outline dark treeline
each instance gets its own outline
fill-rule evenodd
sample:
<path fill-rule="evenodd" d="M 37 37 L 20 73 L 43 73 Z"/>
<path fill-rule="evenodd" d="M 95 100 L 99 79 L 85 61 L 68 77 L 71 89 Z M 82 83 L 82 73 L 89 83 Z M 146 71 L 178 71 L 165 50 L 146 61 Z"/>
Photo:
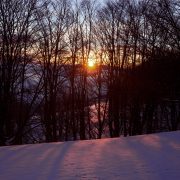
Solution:
<path fill-rule="evenodd" d="M 109 137 L 129 136 L 133 135 L 175 130 L 180 129 L 180 0 L 109 0 L 99 5 L 100 1 L 90 0 L 73 1 L 69 0 L 0 0 L 0 145 L 61 141 L 83 139 L 91 139 Z M 88 61 L 95 61 L 94 67 L 88 67 Z"/>

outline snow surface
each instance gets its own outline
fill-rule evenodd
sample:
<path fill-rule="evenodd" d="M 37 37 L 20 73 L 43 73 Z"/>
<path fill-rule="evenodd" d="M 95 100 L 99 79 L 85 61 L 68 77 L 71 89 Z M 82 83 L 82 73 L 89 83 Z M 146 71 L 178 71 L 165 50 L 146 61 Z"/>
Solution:
<path fill-rule="evenodd" d="M 95 179 L 104 180 L 104 179 L 111 180 L 115 179 L 118 180 L 124 179 L 144 180 L 148 179 L 157 180 L 176 180 L 180 179 L 180 131 L 164 133 L 145 135 L 123 138 L 81 141 L 58 143 L 48 143 L 33 145 L 27 145 L 3 147 L 0 148 L 0 180 L 44 180 L 52 180 L 56 179 L 65 180 L 63 179 L 72 180 L 87 179 L 91 180 Z"/>

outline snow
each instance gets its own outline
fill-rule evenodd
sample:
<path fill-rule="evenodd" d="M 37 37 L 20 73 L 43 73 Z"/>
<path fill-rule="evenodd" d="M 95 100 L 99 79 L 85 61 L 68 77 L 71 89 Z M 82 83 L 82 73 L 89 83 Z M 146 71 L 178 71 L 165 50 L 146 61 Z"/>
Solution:
<path fill-rule="evenodd" d="M 86 179 L 93 180 L 93 179 L 104 180 L 134 179 L 141 180 L 155 180 L 159 179 L 168 180 L 176 180 L 180 179 L 180 131 L 173 132 L 153 134 L 122 138 L 94 140 L 67 142 L 53 143 L 48 143 L 33 145 L 27 145 L 3 147 L 0 148 L 0 179 L 5 180 L 34 180 L 38 179 L 47 180 L 51 179 L 72 180 Z"/>

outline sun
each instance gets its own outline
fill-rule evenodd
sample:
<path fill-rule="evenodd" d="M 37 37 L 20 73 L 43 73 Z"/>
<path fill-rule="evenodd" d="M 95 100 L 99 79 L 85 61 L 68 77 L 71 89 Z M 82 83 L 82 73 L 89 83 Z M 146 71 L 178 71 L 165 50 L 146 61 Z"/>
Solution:
<path fill-rule="evenodd" d="M 96 56 L 94 52 L 90 52 L 90 53 L 87 59 L 87 67 L 90 72 L 93 72 L 97 67 L 97 61 Z"/>
<path fill-rule="evenodd" d="M 88 67 L 91 68 L 95 67 L 95 63 L 94 59 L 88 59 Z"/>

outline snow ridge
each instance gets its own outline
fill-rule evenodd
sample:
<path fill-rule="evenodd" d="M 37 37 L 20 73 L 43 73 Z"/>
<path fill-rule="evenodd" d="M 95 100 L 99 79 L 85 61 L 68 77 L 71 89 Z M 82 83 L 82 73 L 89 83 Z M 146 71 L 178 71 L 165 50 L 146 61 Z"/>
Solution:
<path fill-rule="evenodd" d="M 96 179 L 102 180 L 117 179 L 115 180 L 123 179 L 134 180 L 132 179 L 141 180 L 157 180 L 161 179 L 166 180 L 176 180 L 180 179 L 180 131 L 174 131 L 176 132 L 161 133 L 148 135 L 144 135 L 124 138 L 104 139 L 99 140 L 77 141 L 72 142 L 48 143 L 33 145 L 27 145 L 4 147 L 0 147 L 0 179 L 5 180 L 27 180 L 44 179 L 51 180 L 59 179 L 63 180 Z"/>

